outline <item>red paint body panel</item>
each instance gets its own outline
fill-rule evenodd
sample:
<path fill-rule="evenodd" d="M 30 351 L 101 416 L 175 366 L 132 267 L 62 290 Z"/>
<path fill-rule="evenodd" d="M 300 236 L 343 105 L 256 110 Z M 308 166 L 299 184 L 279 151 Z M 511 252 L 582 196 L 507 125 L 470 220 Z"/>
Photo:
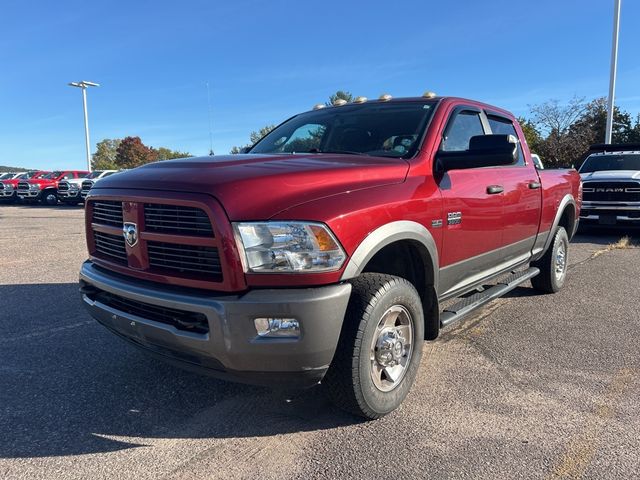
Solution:
<path fill-rule="evenodd" d="M 115 264 L 94 255 L 95 247 L 89 233 L 88 246 L 93 260 L 103 267 L 141 279 L 176 285 L 237 293 L 253 287 L 312 286 L 339 282 L 347 262 L 339 271 L 326 273 L 244 274 L 230 222 L 273 219 L 323 222 L 329 226 L 349 258 L 370 233 L 389 222 L 409 220 L 422 224 L 431 234 L 438 250 L 440 268 L 528 239 L 532 248 L 536 234 L 549 230 L 556 216 L 559 202 L 569 193 L 579 202 L 579 176 L 574 170 L 536 172 L 521 130 L 511 113 L 478 102 L 455 98 L 441 98 L 416 156 L 408 160 L 336 154 L 248 155 L 208 157 L 160 162 L 106 178 L 92 189 L 88 200 L 101 199 L 197 206 L 204 209 L 212 220 L 216 236 L 211 241 L 220 251 L 224 276 L 223 283 L 159 275 L 145 271 L 148 261 L 140 251 L 127 247 L 130 267 Z M 515 122 L 527 164 L 523 166 L 450 171 L 441 178 L 434 177 L 434 156 L 439 146 L 450 111 L 462 104 L 499 113 Z M 125 206 L 125 221 L 135 221 L 144 230 L 144 220 L 136 206 Z M 462 212 L 462 222 L 458 225 L 446 225 L 449 212 Z M 486 186 L 495 184 L 503 185 L 505 193 L 488 196 Z M 91 232 L 91 201 L 87 206 L 87 231 Z M 140 239 L 142 246 L 149 237 L 150 232 L 142 232 Z M 542 182 L 542 189 L 530 189 L 531 182 Z M 442 227 L 432 226 L 433 220 L 442 220 Z M 185 242 L 176 235 L 170 242 Z"/>
<path fill-rule="evenodd" d="M 12 185 L 15 189 L 20 181 L 25 181 L 25 179 L 19 180 L 21 179 L 11 179 L 9 180 L 2 180 L 2 183 L 8 184 Z M 37 179 L 46 174 L 51 173 L 47 171 L 36 171 L 30 179 L 26 179 L 26 181 L 32 180 L 33 179 Z"/>

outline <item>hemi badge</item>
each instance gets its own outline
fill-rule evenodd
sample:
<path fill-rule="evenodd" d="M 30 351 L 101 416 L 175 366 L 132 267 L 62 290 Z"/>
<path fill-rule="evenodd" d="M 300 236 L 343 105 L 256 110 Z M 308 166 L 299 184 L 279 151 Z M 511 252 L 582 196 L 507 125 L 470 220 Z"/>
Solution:
<path fill-rule="evenodd" d="M 447 221 L 448 225 L 456 225 L 461 224 L 462 218 L 462 213 L 460 212 L 449 212 L 447 216 Z"/>
<path fill-rule="evenodd" d="M 431 225 L 433 228 L 437 228 L 442 227 L 443 223 L 443 221 L 442 219 L 438 219 L 436 220 L 432 220 Z"/>

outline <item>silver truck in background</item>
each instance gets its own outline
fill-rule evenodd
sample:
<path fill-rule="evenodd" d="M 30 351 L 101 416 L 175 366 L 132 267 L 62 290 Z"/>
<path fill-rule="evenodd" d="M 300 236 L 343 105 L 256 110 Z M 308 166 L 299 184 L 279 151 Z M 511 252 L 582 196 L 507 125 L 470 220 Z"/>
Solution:
<path fill-rule="evenodd" d="M 603 226 L 630 225 L 640 225 L 640 144 L 598 144 L 591 147 L 587 157 L 579 170 L 583 184 L 583 200 L 580 221 L 581 225 L 599 225 Z"/>

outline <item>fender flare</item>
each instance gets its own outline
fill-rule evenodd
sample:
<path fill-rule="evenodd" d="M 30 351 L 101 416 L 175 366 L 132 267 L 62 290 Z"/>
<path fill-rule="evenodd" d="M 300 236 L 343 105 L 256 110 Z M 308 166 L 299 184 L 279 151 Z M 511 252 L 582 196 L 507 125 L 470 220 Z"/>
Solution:
<path fill-rule="evenodd" d="M 437 292 L 437 288 L 439 273 L 439 260 L 437 247 L 432 235 L 423 225 L 413 221 L 395 221 L 390 223 L 383 225 L 374 230 L 364 239 L 352 254 L 343 273 L 341 280 L 342 281 L 354 278 L 360 275 L 369 261 L 381 250 L 385 247 L 391 244 L 399 241 L 408 240 L 414 241 L 425 247 L 429 254 L 433 271 L 434 286 Z"/>
<path fill-rule="evenodd" d="M 552 225 L 550 229 L 542 251 L 537 255 L 535 259 L 542 257 L 546 252 L 550 246 L 553 239 L 553 233 L 559 224 L 562 217 L 568 205 L 571 205 L 577 212 L 577 205 L 575 200 L 571 194 L 566 194 L 559 203 L 557 211 Z M 572 231 L 567 233 L 570 240 L 574 235 L 578 226 L 578 219 L 573 219 L 574 225 Z"/>

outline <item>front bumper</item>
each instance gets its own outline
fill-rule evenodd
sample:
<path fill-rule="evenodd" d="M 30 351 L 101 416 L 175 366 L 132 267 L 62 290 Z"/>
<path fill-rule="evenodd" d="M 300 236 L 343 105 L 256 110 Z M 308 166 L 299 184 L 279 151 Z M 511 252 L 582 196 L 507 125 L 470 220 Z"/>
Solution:
<path fill-rule="evenodd" d="M 5 187 L 4 189 L 0 189 L 0 198 L 5 199 L 9 198 L 13 198 L 17 197 L 16 190 L 11 188 L 11 189 Z"/>
<path fill-rule="evenodd" d="M 59 200 L 64 202 L 65 201 L 81 201 L 85 199 L 80 195 L 80 190 L 70 190 L 66 191 L 58 191 L 57 194 Z"/>
<path fill-rule="evenodd" d="M 583 202 L 580 214 L 580 222 L 586 225 L 601 225 L 605 226 L 626 225 L 640 225 L 640 202 Z"/>
<path fill-rule="evenodd" d="M 80 280 L 83 301 L 90 314 L 107 328 L 141 348 L 173 363 L 221 378 L 247 383 L 272 386 L 303 387 L 312 386 L 322 379 L 332 361 L 339 337 L 352 286 L 347 283 L 314 288 L 253 290 L 240 295 L 216 295 L 197 290 L 180 289 L 144 282 L 109 272 L 88 261 L 81 267 Z M 208 324 L 208 333 L 196 333 L 179 329 L 172 325 L 154 320 L 152 315 L 138 316 L 102 303 L 96 290 L 157 307 L 198 313 L 204 315 Z M 256 317 L 276 317 L 296 318 L 300 323 L 301 335 L 296 339 L 258 337 L 253 323 Z"/>

